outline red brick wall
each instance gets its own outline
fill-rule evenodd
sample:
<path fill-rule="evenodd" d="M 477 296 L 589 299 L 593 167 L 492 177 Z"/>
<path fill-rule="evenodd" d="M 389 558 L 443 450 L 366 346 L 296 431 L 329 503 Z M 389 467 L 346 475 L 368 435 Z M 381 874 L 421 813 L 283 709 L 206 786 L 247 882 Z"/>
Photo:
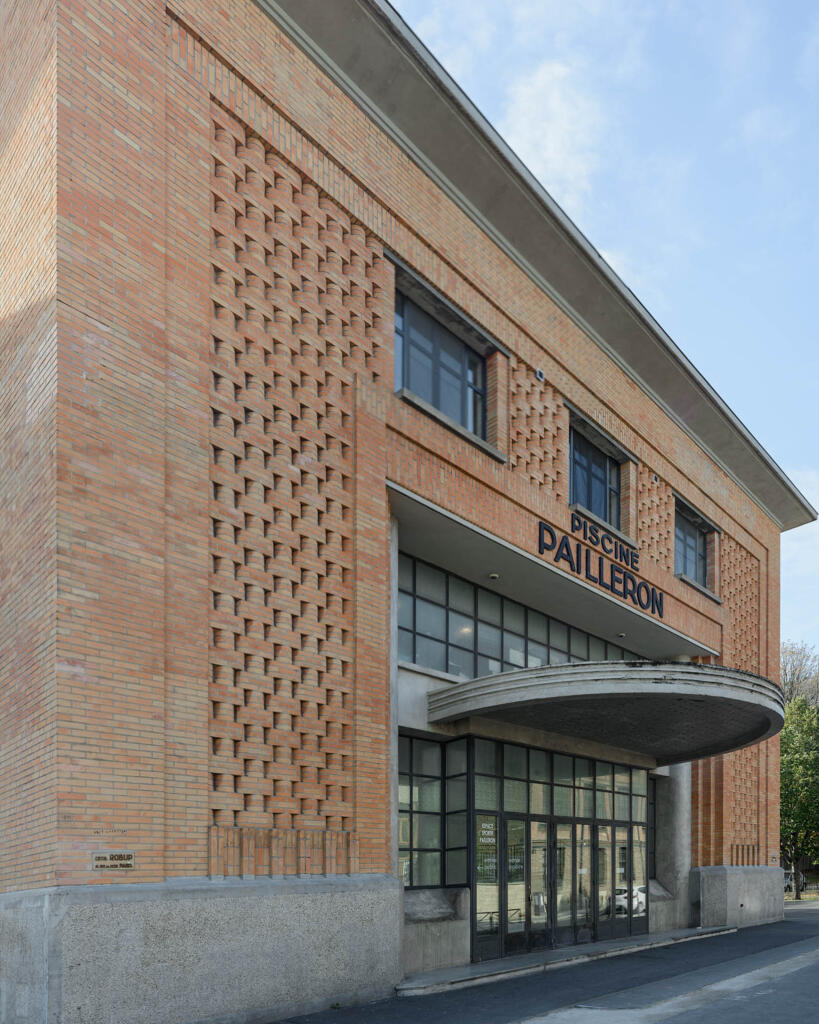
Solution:
<path fill-rule="evenodd" d="M 53 882 L 56 804 L 55 782 L 56 480 L 55 450 L 57 363 L 56 299 L 55 4 L 42 0 L 0 6 L 0 216 L 0 549 L 0 889 L 12 889 Z"/>
<path fill-rule="evenodd" d="M 59 827 L 56 876 L 60 881 L 95 881 L 88 864 L 93 849 L 132 848 L 138 867 L 122 881 L 152 881 L 171 875 L 288 870 L 389 870 L 389 520 L 385 479 L 394 481 L 531 551 L 539 517 L 568 528 L 568 398 L 639 459 L 632 502 L 643 577 L 666 592 L 666 622 L 722 652 L 725 662 L 776 675 L 778 538 L 775 527 L 723 472 L 248 0 L 159 1 L 67 0 L 60 6 L 58 202 L 60 397 L 56 462 L 59 551 L 58 790 Z M 393 275 L 382 249 L 387 246 L 510 349 L 490 367 L 490 439 L 510 457 L 504 465 L 392 394 Z M 776 831 L 775 743 L 695 767 L 695 849 L 698 864 L 772 855 Z M 722 605 L 674 578 L 672 487 L 723 528 Z"/>

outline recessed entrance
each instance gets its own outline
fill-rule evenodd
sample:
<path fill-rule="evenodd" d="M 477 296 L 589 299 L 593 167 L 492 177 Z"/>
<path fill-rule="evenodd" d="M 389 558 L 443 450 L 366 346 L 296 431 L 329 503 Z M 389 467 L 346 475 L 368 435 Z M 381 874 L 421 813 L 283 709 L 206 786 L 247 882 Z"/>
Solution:
<path fill-rule="evenodd" d="M 475 817 L 476 866 L 473 959 L 484 960 L 563 945 L 588 942 L 647 931 L 646 838 L 644 826 L 603 824 L 553 819 L 478 813 Z"/>
<path fill-rule="evenodd" d="M 472 960 L 485 960 L 554 946 L 585 942 L 648 931 L 648 774 L 646 769 L 477 737 L 462 737 L 447 741 L 401 737 L 399 744 L 399 866 L 407 888 L 470 887 L 471 895 Z"/>

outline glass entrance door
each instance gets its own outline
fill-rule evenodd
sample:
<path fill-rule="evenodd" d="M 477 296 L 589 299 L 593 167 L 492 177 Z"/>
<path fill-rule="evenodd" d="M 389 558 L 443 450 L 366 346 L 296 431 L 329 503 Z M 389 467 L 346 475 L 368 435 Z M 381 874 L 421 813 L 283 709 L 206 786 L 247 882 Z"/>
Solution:
<path fill-rule="evenodd" d="M 526 819 L 507 818 L 505 824 L 504 866 L 505 870 L 504 887 L 505 892 L 504 909 L 504 954 L 509 955 L 526 951 L 528 947 L 528 890 L 526 874 L 527 851 L 526 834 Z"/>
<path fill-rule="evenodd" d="M 613 844 L 612 827 L 608 825 L 599 825 L 596 829 L 596 865 L 597 907 L 597 939 L 611 938 L 614 934 L 615 901 L 613 882 Z"/>
<path fill-rule="evenodd" d="M 542 948 L 550 945 L 550 931 L 549 918 L 551 907 L 549 866 L 550 860 L 549 825 L 546 821 L 530 820 L 530 845 L 529 908 L 530 912 L 529 945 L 532 949 Z"/>
<path fill-rule="evenodd" d="M 555 940 L 557 944 L 570 944 L 574 942 L 574 901 L 573 896 L 574 860 L 573 827 L 570 823 L 558 822 L 553 825 L 554 833 L 554 851 L 553 855 L 554 889 L 553 915 Z"/>

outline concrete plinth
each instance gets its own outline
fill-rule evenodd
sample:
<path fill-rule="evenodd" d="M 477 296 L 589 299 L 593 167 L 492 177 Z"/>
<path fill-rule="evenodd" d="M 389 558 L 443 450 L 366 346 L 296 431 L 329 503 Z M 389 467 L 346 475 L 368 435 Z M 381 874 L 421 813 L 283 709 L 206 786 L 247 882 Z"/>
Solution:
<path fill-rule="evenodd" d="M 692 925 L 704 927 L 727 926 L 741 927 L 778 921 L 784 919 L 783 874 L 782 868 L 762 866 L 711 866 L 691 869 L 689 882 L 692 917 Z"/>
<path fill-rule="evenodd" d="M 466 964 L 470 963 L 471 947 L 470 922 L 470 892 L 468 888 L 461 889 L 411 890 L 405 893 L 404 905 L 403 952 L 403 968 L 405 974 L 409 974 Z"/>
<path fill-rule="evenodd" d="M 401 977 L 401 888 L 391 876 L 359 875 L 331 877 L 177 882 L 154 885 L 110 885 L 53 889 L 0 896 L 0 1019 L 6 1024 L 183 1024 L 256 1024 L 341 1003 L 361 1002 L 388 995 Z"/>

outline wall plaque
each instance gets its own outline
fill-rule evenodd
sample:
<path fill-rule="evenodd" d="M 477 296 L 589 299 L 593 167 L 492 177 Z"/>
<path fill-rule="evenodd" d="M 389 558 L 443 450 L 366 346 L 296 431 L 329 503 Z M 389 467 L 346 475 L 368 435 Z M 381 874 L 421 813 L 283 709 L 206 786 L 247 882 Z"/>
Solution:
<path fill-rule="evenodd" d="M 108 871 L 119 870 L 133 870 L 135 867 L 135 856 L 133 851 L 107 851 L 105 852 L 95 852 L 92 856 L 92 870 Z"/>

